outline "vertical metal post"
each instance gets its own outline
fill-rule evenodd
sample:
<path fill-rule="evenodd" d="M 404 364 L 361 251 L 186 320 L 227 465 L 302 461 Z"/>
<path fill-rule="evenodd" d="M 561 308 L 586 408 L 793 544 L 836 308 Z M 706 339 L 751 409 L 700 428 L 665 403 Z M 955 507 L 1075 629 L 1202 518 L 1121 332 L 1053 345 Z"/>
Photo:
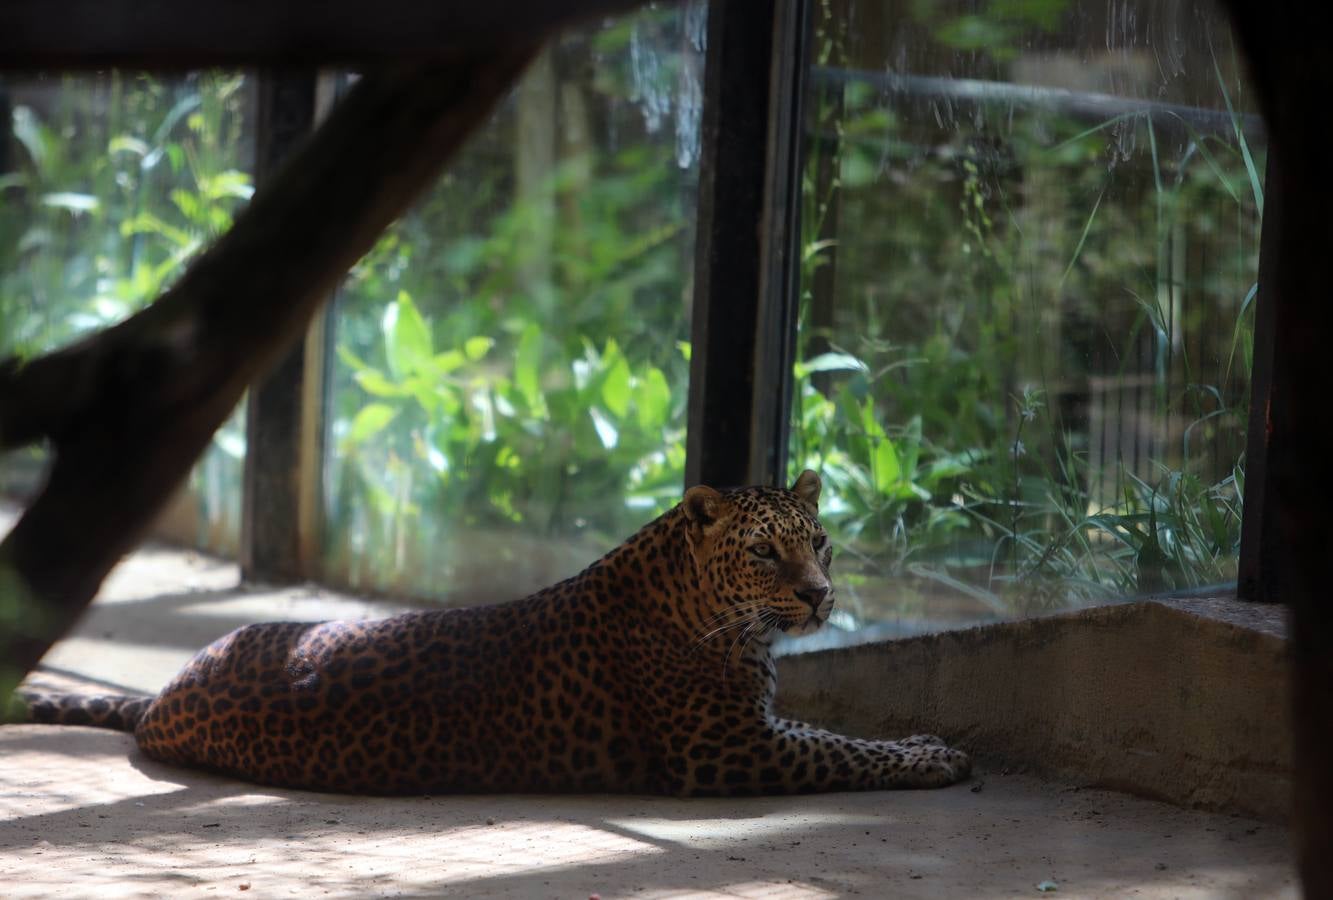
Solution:
<path fill-rule="evenodd" d="M 10 171 L 11 163 L 11 141 L 9 124 L 12 120 L 12 110 L 7 89 L 3 79 L 0 79 L 0 175 L 6 174 Z"/>
<path fill-rule="evenodd" d="M 808 0 L 731 0 L 710 5 L 705 80 L 686 468 L 686 484 L 706 483 L 718 486 L 781 481 L 784 474 L 799 273 L 800 115 L 808 35 Z"/>
<path fill-rule="evenodd" d="M 1268 499 L 1270 477 L 1269 464 L 1269 445 L 1272 437 L 1271 412 L 1278 298 L 1276 292 L 1277 274 L 1280 263 L 1281 191 L 1277 189 L 1278 175 L 1276 148 L 1270 142 L 1265 175 L 1265 208 L 1260 239 L 1258 290 L 1255 300 L 1251 397 L 1246 436 L 1246 459 L 1237 593 L 1240 599 L 1257 602 L 1280 602 L 1266 570 L 1272 551 L 1273 531 Z"/>
<path fill-rule="evenodd" d="M 760 293 L 756 371 L 757 396 L 766 400 L 752 424 L 750 482 L 785 485 L 789 435 L 793 405 L 794 367 L 801 292 L 801 217 L 803 172 L 805 167 L 804 114 L 811 33 L 810 3 L 805 0 L 792 0 L 777 3 L 774 42 L 765 200 L 761 260 L 763 265 Z"/>
<path fill-rule="evenodd" d="M 303 508 L 310 505 L 309 486 L 318 482 L 318 459 L 312 473 L 309 443 L 317 436 L 318 428 L 311 426 L 311 404 L 319 402 L 323 350 L 321 313 L 309 337 L 298 343 L 264 379 L 251 387 L 248 397 L 240 556 L 242 575 L 248 581 L 281 582 L 308 578 L 309 546 L 303 546 L 303 534 L 309 534 L 308 513 L 303 516 Z M 255 182 L 261 192 L 289 154 L 313 129 L 317 116 L 318 73 L 310 70 L 263 74 L 258 87 L 258 125 Z"/>

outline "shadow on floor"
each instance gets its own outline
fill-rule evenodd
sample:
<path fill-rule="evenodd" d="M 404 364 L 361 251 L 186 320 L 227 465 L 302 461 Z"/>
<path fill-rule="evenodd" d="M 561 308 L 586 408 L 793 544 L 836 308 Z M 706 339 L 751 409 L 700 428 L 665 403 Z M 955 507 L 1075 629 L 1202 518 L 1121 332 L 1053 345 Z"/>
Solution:
<path fill-rule="evenodd" d="M 772 897 L 1008 897 L 1035 893 L 1035 884 L 1049 880 L 1061 885 L 1059 896 L 1218 897 L 1295 896 L 1284 831 L 1244 820 L 1196 813 L 1100 791 L 1082 790 L 990 773 L 981 792 L 966 789 L 723 800 L 627 796 L 459 796 L 420 798 L 372 798 L 267 789 L 212 775 L 162 766 L 140 756 L 129 735 L 92 729 L 10 725 L 0 731 L 0 874 L 24 896 L 96 896 L 112 886 L 181 897 L 250 885 L 258 895 L 466 897 L 709 896 Z"/>

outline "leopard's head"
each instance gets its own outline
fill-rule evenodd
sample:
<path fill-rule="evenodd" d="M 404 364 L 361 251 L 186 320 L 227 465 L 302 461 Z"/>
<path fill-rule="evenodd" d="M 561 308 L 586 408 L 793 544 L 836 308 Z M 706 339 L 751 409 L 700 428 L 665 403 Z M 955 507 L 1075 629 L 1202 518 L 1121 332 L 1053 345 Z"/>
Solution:
<path fill-rule="evenodd" d="M 818 520 L 819 476 L 808 469 L 800 475 L 790 490 L 760 486 L 719 492 L 703 485 L 689 489 L 682 502 L 689 551 L 703 591 L 701 621 L 708 627 L 748 628 L 755 635 L 780 631 L 796 636 L 812 633 L 826 621 L 835 602 L 829 572 L 832 550 L 827 534 Z"/>

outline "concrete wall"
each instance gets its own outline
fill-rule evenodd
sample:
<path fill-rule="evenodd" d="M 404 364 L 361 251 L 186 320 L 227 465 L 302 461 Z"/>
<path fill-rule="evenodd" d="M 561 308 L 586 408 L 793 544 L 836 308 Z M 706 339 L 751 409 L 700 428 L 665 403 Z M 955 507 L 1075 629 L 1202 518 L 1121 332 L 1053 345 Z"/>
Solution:
<path fill-rule="evenodd" d="M 1065 615 L 779 658 L 780 711 L 855 735 L 892 737 L 917 732 L 934 732 L 974 754 L 983 769 L 1007 767 L 1040 772 L 1083 784 L 1114 788 L 1187 806 L 1254 816 L 1272 821 L 1285 820 L 1291 795 L 1290 748 L 1285 641 L 1276 611 L 1223 600 L 1189 603 L 1145 602 L 1098 608 Z"/>

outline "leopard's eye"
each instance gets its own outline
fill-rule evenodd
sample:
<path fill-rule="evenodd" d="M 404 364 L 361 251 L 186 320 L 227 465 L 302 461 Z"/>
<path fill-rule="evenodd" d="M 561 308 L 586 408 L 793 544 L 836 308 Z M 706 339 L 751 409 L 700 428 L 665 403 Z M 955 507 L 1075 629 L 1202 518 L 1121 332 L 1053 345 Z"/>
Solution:
<path fill-rule="evenodd" d="M 828 538 L 827 534 L 822 532 L 814 535 L 812 539 L 812 546 L 817 551 L 821 550 L 828 544 Z"/>
<path fill-rule="evenodd" d="M 762 559 L 772 559 L 775 555 L 775 550 L 772 544 L 767 542 L 760 542 L 750 546 L 749 550 L 755 556 Z"/>

